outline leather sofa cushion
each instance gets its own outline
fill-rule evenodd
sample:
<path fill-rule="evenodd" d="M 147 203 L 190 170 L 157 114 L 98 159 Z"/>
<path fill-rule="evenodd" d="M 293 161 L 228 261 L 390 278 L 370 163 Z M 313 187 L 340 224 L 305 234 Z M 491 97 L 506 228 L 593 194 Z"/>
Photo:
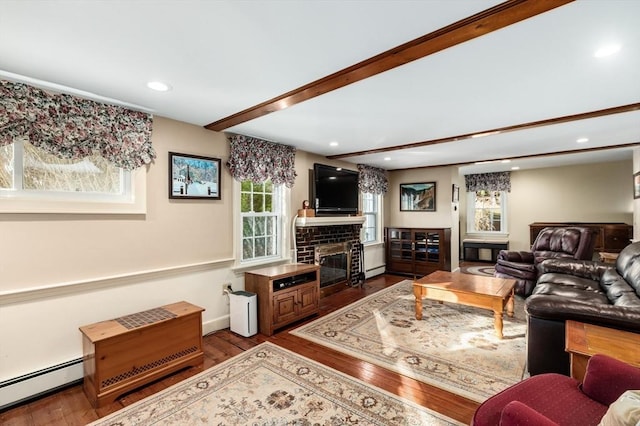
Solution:
<path fill-rule="evenodd" d="M 571 286 L 554 283 L 542 283 L 538 282 L 534 288 L 532 295 L 558 296 L 570 304 L 574 302 L 579 302 L 588 304 L 611 305 L 606 295 L 601 292 L 586 290 L 577 285 L 575 286 Z"/>
<path fill-rule="evenodd" d="M 565 293 L 566 289 L 570 289 L 574 291 L 584 291 L 592 293 L 604 293 L 598 282 L 590 279 L 578 276 L 552 272 L 543 274 L 539 277 L 536 286 L 534 289 L 534 294 L 556 294 Z M 544 286 L 543 288 L 536 290 L 538 286 Z M 554 289 L 556 289 L 558 293 L 554 293 Z"/>
<path fill-rule="evenodd" d="M 601 277 L 600 285 L 604 292 L 605 292 L 610 303 L 616 306 L 640 307 L 640 299 L 637 297 L 636 292 L 627 281 L 614 270 L 606 270 Z"/>
<path fill-rule="evenodd" d="M 529 274 L 536 274 L 536 266 L 532 263 L 523 263 L 508 261 L 509 260 L 497 259 L 497 267 L 498 265 L 504 270 L 510 270 L 527 272 Z"/>

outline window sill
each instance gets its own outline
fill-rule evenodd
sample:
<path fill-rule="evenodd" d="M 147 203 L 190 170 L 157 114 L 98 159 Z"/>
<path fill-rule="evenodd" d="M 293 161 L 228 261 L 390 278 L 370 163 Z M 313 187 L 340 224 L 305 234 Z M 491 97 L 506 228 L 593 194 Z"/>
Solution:
<path fill-rule="evenodd" d="M 239 264 L 231 268 L 234 273 L 238 275 L 248 271 L 260 268 L 290 263 L 292 262 L 292 258 L 279 258 L 275 259 L 271 259 L 266 261 L 259 261 L 255 262 Z"/>

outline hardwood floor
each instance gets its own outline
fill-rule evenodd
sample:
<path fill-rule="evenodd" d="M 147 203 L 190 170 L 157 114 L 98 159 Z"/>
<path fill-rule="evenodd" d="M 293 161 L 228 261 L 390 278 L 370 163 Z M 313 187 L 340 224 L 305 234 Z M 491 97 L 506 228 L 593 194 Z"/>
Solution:
<path fill-rule="evenodd" d="M 226 329 L 206 335 L 203 340 L 205 355 L 203 368 L 190 368 L 179 372 L 125 395 L 110 405 L 97 409 L 93 409 L 79 384 L 0 413 L 0 424 L 6 426 L 39 425 L 83 425 L 116 411 L 247 350 L 265 341 L 269 341 L 378 387 L 432 409 L 464 423 L 469 424 L 478 403 L 401 375 L 289 334 L 288 331 L 306 322 L 302 321 L 281 330 L 272 336 L 267 337 L 260 334 L 247 338 L 239 336 Z M 325 315 L 361 298 L 407 278 L 393 275 L 384 275 L 367 280 L 362 288 L 349 288 L 320 299 L 320 315 Z M 312 317 L 305 321 L 310 321 L 317 317 Z"/>

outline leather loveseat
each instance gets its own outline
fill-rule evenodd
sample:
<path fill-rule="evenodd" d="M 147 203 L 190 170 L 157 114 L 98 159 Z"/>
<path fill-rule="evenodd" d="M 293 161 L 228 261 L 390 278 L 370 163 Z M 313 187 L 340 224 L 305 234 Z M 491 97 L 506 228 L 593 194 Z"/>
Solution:
<path fill-rule="evenodd" d="M 640 333 L 640 242 L 636 242 L 623 249 L 614 265 L 591 261 L 555 258 L 542 261 L 539 266 L 539 276 L 531 296 L 525 300 L 525 308 L 528 323 L 527 336 L 527 363 L 531 375 L 552 372 L 569 375 L 569 356 L 565 351 L 565 320 L 572 320 Z"/>
<path fill-rule="evenodd" d="M 595 242 L 594 229 L 583 227 L 548 227 L 541 230 L 532 245 L 530 252 L 501 250 L 498 255 L 495 267 L 495 277 L 516 279 L 515 293 L 525 297 L 530 296 L 539 274 L 538 267 L 539 263 L 550 258 L 568 258 L 592 260 Z"/>

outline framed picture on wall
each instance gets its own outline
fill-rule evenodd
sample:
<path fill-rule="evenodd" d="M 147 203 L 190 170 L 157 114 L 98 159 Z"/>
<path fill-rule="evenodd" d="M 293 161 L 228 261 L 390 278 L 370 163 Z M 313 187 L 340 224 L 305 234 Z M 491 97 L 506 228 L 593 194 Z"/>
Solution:
<path fill-rule="evenodd" d="M 426 182 L 424 183 L 412 183 L 400 184 L 400 211 L 423 211 L 432 212 L 436 211 L 436 182 Z"/>
<path fill-rule="evenodd" d="M 201 156 L 169 152 L 169 169 L 168 173 L 169 187 L 169 198 L 174 199 L 204 199 L 221 200 L 220 186 L 221 180 L 221 172 L 220 170 L 221 160 L 217 158 L 205 157 Z"/>
<path fill-rule="evenodd" d="M 453 203 L 459 202 L 459 186 L 455 184 L 452 184 L 452 202 L 455 202 Z"/>
<path fill-rule="evenodd" d="M 634 199 L 640 198 L 640 172 L 636 172 L 633 176 L 633 187 Z"/>

